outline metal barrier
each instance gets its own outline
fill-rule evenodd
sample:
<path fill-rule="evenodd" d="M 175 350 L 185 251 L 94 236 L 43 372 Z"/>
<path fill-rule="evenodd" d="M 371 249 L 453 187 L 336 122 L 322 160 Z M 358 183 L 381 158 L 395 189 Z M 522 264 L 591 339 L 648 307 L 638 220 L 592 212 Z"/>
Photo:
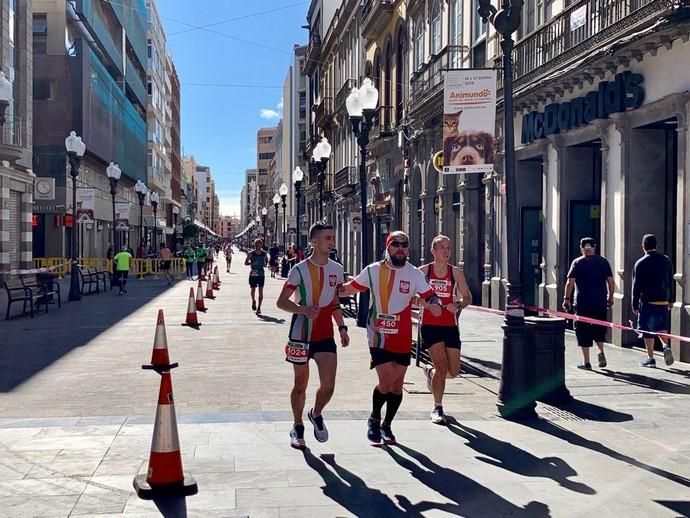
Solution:
<path fill-rule="evenodd" d="M 133 258 L 130 263 L 130 272 L 142 280 L 148 276 L 157 280 L 164 273 L 160 267 L 161 260 L 156 258 L 155 259 Z M 43 258 L 33 258 L 33 265 L 34 269 L 40 269 L 44 268 L 54 272 L 62 278 L 69 274 L 71 266 L 69 258 L 55 257 L 47 257 Z M 113 261 L 106 258 L 81 257 L 77 259 L 81 265 L 90 268 L 96 268 L 101 271 L 112 273 L 113 269 Z M 170 270 L 177 279 L 184 277 L 186 274 L 185 261 L 183 258 L 175 258 L 170 260 L 171 266 Z"/>

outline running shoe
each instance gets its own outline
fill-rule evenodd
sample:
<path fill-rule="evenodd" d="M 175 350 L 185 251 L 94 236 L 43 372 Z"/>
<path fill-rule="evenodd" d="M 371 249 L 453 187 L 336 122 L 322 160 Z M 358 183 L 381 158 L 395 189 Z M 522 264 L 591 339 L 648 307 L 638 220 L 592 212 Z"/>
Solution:
<path fill-rule="evenodd" d="M 252 310 L 255 311 L 256 311 L 257 307 L 256 306 L 256 302 L 254 301 L 252 301 Z"/>
<path fill-rule="evenodd" d="M 431 419 L 432 423 L 442 425 L 446 425 L 446 420 L 442 405 L 436 405 L 432 411 L 431 415 Z"/>
<path fill-rule="evenodd" d="M 380 419 L 369 417 L 367 425 L 367 436 L 368 440 L 372 443 L 379 444 L 382 438 L 381 432 L 381 428 Z"/>
<path fill-rule="evenodd" d="M 578 369 L 585 370 L 592 370 L 592 367 L 590 363 L 584 363 L 582 364 L 577 366 Z"/>
<path fill-rule="evenodd" d="M 391 425 L 389 424 L 382 423 L 380 426 L 381 438 L 384 444 L 389 445 L 396 444 L 396 439 L 391 429 Z"/>
<path fill-rule="evenodd" d="M 428 387 L 429 392 L 433 393 L 432 385 L 433 373 L 433 366 L 427 365 L 425 363 L 424 367 L 424 371 L 426 379 L 427 389 Z"/>
<path fill-rule="evenodd" d="M 598 353 L 598 367 L 601 368 L 605 368 L 607 365 L 607 363 L 605 355 L 603 352 L 599 352 L 601 353 Z"/>
<path fill-rule="evenodd" d="M 261 309 L 259 306 L 256 310 L 256 315 L 261 315 Z"/>
<path fill-rule="evenodd" d="M 314 435 L 317 441 L 322 443 L 327 441 L 329 437 L 328 431 L 324 423 L 322 416 L 314 416 L 314 412 L 313 408 L 308 411 L 308 417 L 310 421 L 314 426 Z"/>
<path fill-rule="evenodd" d="M 304 425 L 294 425 L 289 434 L 290 436 L 290 444 L 292 448 L 303 450 L 306 446 L 304 438 Z"/>
<path fill-rule="evenodd" d="M 674 359 L 673 354 L 671 348 L 668 346 L 663 349 L 664 359 L 667 366 L 669 366 L 673 364 L 674 363 Z"/>
<path fill-rule="evenodd" d="M 648 358 L 641 362 L 641 366 L 644 367 L 650 368 L 654 368 L 656 367 L 656 363 L 654 358 Z"/>

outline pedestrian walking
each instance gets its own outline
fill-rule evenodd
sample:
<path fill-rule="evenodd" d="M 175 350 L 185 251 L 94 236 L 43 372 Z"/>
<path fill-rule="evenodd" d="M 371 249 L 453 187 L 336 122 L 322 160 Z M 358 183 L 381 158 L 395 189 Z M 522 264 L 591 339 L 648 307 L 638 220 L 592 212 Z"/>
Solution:
<path fill-rule="evenodd" d="M 370 368 L 375 369 L 379 379 L 372 396 L 372 411 L 367 424 L 367 437 L 373 444 L 393 444 L 397 441 L 390 426 L 402 402 L 404 378 L 411 359 L 412 337 L 412 300 L 417 294 L 428 303 L 427 310 L 438 318 L 443 310 L 439 299 L 420 270 L 408 263 L 409 249 L 409 237 L 399 230 L 389 234 L 386 240 L 386 260 L 369 264 L 351 281 L 343 285 L 340 296 L 348 296 L 369 289 L 371 293 L 367 322 L 368 341 L 371 360 Z M 384 403 L 386 407 L 385 418 L 381 414 Z"/>
<path fill-rule="evenodd" d="M 433 424 L 447 424 L 442 404 L 443 397 L 445 390 L 446 378 L 454 378 L 459 375 L 461 363 L 461 344 L 458 325 L 458 312 L 472 302 L 472 296 L 462 271 L 449 263 L 451 255 L 451 240 L 447 236 L 439 235 L 432 240 L 431 253 L 435 260 L 419 268 L 440 300 L 443 310 L 440 316 L 434 316 L 431 312 L 426 310 L 427 302 L 422 303 L 421 327 L 422 349 L 427 351 L 432 361 L 432 366 L 425 366 L 427 385 L 434 399 L 434 405 L 430 417 Z"/>
<path fill-rule="evenodd" d="M 261 315 L 261 306 L 263 299 L 263 290 L 265 282 L 265 267 L 268 263 L 267 254 L 263 249 L 263 244 L 262 239 L 258 238 L 253 241 L 255 249 L 247 253 L 245 264 L 250 266 L 249 283 L 252 302 L 252 309 L 257 315 Z M 259 292 L 258 296 L 259 301 L 257 306 L 255 293 L 257 287 Z"/>
<path fill-rule="evenodd" d="M 596 254 L 596 241 L 590 237 L 585 237 L 580 240 L 580 256 L 573 261 L 568 272 L 562 307 L 566 311 L 573 309 L 576 315 L 603 321 L 608 321 L 607 311 L 613 304 L 613 297 L 615 289 L 611 266 L 605 258 Z M 579 321 L 574 324 L 578 346 L 582 349 L 583 363 L 578 365 L 578 369 L 591 370 L 590 351 L 595 341 L 598 348 L 598 368 L 605 368 L 607 364 L 604 348 L 604 342 L 606 334 L 606 326 Z"/>
<path fill-rule="evenodd" d="M 174 280 L 174 276 L 171 271 L 172 258 L 172 253 L 165 243 L 161 243 L 159 252 L 158 257 L 160 261 L 159 267 L 163 273 L 164 277 L 167 281 L 167 285 L 170 286 Z"/>
<path fill-rule="evenodd" d="M 271 277 L 275 279 L 278 268 L 278 260 L 280 252 L 280 248 L 278 246 L 277 242 L 273 242 L 271 247 L 269 250 L 270 259 L 269 257 L 269 264 L 271 272 Z"/>
<path fill-rule="evenodd" d="M 320 384 L 314 405 L 308 412 L 308 417 L 314 428 L 314 435 L 317 441 L 326 442 L 329 436 L 321 413 L 333 395 L 337 368 L 337 348 L 334 338 L 333 320 L 338 326 L 341 347 L 349 346 L 348 330 L 339 304 L 338 291 L 344 280 L 344 267 L 328 259 L 335 242 L 335 231 L 331 225 L 316 223 L 310 228 L 309 238 L 314 247 L 314 255 L 299 263 L 291 270 L 277 301 L 278 308 L 293 314 L 286 349 L 286 361 L 293 363 L 294 383 L 291 393 L 291 405 L 293 413 L 293 426 L 290 432 L 290 443 L 293 448 L 305 449 L 303 414 L 309 377 L 309 360 L 313 359 L 317 366 Z"/>
<path fill-rule="evenodd" d="M 654 234 L 647 234 L 643 236 L 642 247 L 644 254 L 634 265 L 633 272 L 632 307 L 634 313 L 637 317 L 637 329 L 642 333 L 648 357 L 640 363 L 643 367 L 654 368 L 656 364 L 654 357 L 654 342 L 656 335 L 662 344 L 665 363 L 670 366 L 675 362 L 669 341 L 653 333 L 668 333 L 669 312 L 672 308 L 673 272 L 673 267 L 669 257 L 657 251 L 657 240 Z"/>
<path fill-rule="evenodd" d="M 115 265 L 116 277 L 119 287 L 119 296 L 127 292 L 126 286 L 131 262 L 133 258 L 125 246 L 123 246 L 121 251 L 116 254 L 113 259 Z"/>
<path fill-rule="evenodd" d="M 213 271 L 213 265 L 217 258 L 218 254 L 216 249 L 213 245 L 208 247 L 207 251 L 206 262 L 206 271 L 210 275 Z"/>
<path fill-rule="evenodd" d="M 227 273 L 230 273 L 231 267 L 232 258 L 234 253 L 232 244 L 230 244 L 226 246 L 224 254 L 225 254 L 226 264 L 226 269 Z"/>
<path fill-rule="evenodd" d="M 186 271 L 186 280 L 193 280 L 193 275 L 194 265 L 196 261 L 196 255 L 195 251 L 188 242 L 184 251 L 183 256 L 185 261 Z"/>

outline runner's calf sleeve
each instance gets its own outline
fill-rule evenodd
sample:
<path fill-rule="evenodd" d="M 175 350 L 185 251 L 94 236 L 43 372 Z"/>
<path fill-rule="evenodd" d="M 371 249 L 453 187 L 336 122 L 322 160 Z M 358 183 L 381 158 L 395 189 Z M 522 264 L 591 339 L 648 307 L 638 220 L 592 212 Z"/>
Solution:
<path fill-rule="evenodd" d="M 401 404 L 403 397 L 402 393 L 399 394 L 389 393 L 385 396 L 387 396 L 387 400 L 386 413 L 385 417 L 384 422 L 390 424 L 394 418 Z"/>
<path fill-rule="evenodd" d="M 371 416 L 377 419 L 381 419 L 381 411 L 383 406 L 386 401 L 388 394 L 384 394 L 379 391 L 377 386 L 373 389 L 372 400 L 372 412 Z"/>

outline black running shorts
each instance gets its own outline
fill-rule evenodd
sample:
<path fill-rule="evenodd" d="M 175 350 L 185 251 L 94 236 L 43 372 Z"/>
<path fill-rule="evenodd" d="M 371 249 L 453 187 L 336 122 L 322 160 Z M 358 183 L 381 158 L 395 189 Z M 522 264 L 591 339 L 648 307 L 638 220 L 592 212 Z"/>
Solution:
<path fill-rule="evenodd" d="M 376 348 L 369 348 L 371 360 L 370 367 L 372 369 L 380 365 L 391 362 L 408 367 L 411 363 L 411 353 L 396 353 L 388 351 L 384 349 Z"/>

